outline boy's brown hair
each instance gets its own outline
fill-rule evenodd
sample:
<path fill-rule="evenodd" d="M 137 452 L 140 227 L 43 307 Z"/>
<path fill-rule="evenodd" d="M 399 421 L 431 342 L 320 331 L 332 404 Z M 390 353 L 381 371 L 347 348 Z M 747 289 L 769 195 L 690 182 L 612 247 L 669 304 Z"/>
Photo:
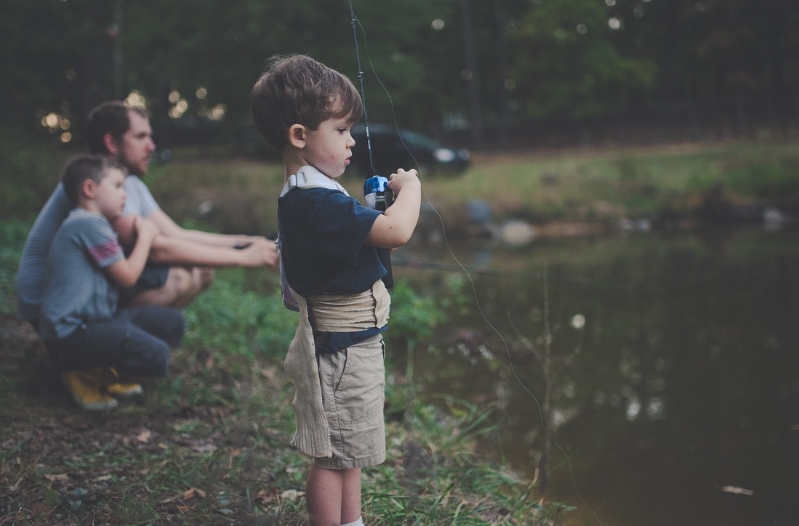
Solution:
<path fill-rule="evenodd" d="M 252 115 L 256 128 L 269 147 L 282 152 L 288 141 L 288 129 L 296 123 L 315 131 L 321 123 L 331 118 L 348 118 L 353 122 L 359 120 L 363 112 L 363 105 L 359 94 L 350 80 L 340 73 L 305 55 L 272 56 L 267 70 L 254 85 L 251 95 Z"/>
<path fill-rule="evenodd" d="M 101 155 L 79 155 L 69 160 L 63 170 L 61 178 L 65 193 L 73 206 L 78 206 L 82 184 L 85 180 L 89 179 L 99 184 L 104 177 L 108 174 L 108 170 L 112 168 L 118 169 L 127 174 L 126 168 L 116 161 Z"/>

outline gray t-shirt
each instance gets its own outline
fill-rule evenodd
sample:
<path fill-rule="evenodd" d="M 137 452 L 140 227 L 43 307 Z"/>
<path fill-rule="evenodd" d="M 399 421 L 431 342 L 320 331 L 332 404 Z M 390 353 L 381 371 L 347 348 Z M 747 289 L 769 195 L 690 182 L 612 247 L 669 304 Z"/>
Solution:
<path fill-rule="evenodd" d="M 61 224 L 73 208 L 64 191 L 60 182 L 39 214 L 28 236 L 24 247 L 17 274 L 18 315 L 21 320 L 36 321 L 39 315 L 39 309 L 44 289 L 45 267 L 49 250 L 54 237 Z M 148 189 L 138 176 L 130 175 L 125 180 L 125 188 L 127 196 L 122 216 L 136 214 L 146 217 L 159 208 Z"/>
<path fill-rule="evenodd" d="M 109 221 L 102 215 L 78 208 L 72 211 L 55 234 L 47 260 L 39 321 L 39 335 L 43 341 L 52 341 L 68 337 L 83 322 L 108 320 L 113 318 L 117 309 L 117 287 L 106 276 L 103 270 L 123 259 L 124 255 Z"/>

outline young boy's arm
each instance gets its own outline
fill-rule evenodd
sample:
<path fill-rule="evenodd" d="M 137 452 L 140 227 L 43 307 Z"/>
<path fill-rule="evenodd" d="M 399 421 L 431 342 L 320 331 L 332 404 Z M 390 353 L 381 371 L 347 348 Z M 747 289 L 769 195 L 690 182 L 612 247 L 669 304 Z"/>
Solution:
<path fill-rule="evenodd" d="M 143 270 L 149 254 L 150 247 L 154 238 L 158 233 L 158 229 L 155 224 L 148 220 L 137 216 L 135 224 L 136 234 L 136 242 L 134 248 L 127 259 L 123 258 L 110 266 L 106 269 L 106 274 L 113 282 L 122 287 L 130 287 L 134 285 L 140 276 Z"/>
<path fill-rule="evenodd" d="M 396 249 L 408 242 L 416 226 L 419 216 L 421 201 L 421 184 L 417 176 L 416 170 L 407 171 L 399 169 L 397 173 L 391 175 L 389 185 L 393 192 L 395 198 L 393 204 L 381 215 L 377 217 L 366 239 L 366 244 L 382 248 Z"/>

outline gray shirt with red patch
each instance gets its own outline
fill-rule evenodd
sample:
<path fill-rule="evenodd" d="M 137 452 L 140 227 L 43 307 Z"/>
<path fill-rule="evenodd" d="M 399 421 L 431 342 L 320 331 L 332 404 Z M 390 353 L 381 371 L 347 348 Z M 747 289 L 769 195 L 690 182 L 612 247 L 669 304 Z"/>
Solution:
<path fill-rule="evenodd" d="M 18 311 L 20 319 L 34 321 L 38 319 L 44 284 L 46 262 L 53 238 L 64 220 L 73 208 L 64 191 L 63 186 L 60 182 L 38 216 L 26 240 L 19 266 L 17 277 Z M 122 216 L 134 214 L 146 217 L 159 208 L 148 189 L 138 176 L 130 175 L 125 180 L 125 188 L 127 196 Z"/>
<path fill-rule="evenodd" d="M 78 208 L 73 210 L 64 221 L 53 239 L 47 260 L 39 322 L 39 334 L 43 341 L 52 341 L 65 338 L 74 332 L 82 323 L 109 320 L 115 316 L 118 303 L 117 286 L 106 277 L 104 270 L 125 257 L 109 222 L 104 216 Z"/>

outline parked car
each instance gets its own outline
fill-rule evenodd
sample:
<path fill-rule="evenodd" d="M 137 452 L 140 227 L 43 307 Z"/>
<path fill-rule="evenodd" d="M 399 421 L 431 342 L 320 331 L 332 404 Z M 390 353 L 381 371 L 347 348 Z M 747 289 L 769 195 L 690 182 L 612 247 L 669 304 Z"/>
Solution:
<path fill-rule="evenodd" d="M 388 176 L 399 168 L 408 169 L 419 169 L 423 177 L 435 172 L 457 174 L 468 168 L 470 161 L 470 152 L 466 149 L 454 149 L 441 146 L 436 140 L 421 134 L 403 129 L 398 130 L 393 125 L 374 123 L 369 125 L 369 129 L 376 174 L 371 170 L 364 124 L 359 124 L 352 127 L 351 134 L 356 143 L 352 150 L 351 165 L 363 175 L 381 175 Z"/>

